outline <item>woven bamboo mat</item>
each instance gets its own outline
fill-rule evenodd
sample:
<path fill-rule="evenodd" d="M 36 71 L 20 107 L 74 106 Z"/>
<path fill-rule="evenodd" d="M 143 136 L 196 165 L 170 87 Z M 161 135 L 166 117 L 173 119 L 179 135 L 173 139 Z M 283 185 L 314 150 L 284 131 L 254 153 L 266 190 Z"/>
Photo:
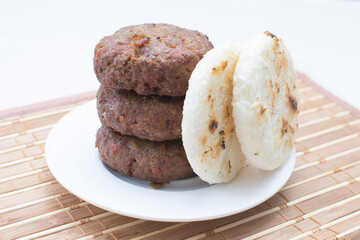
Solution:
<path fill-rule="evenodd" d="M 359 112 L 353 111 L 326 93 L 317 91 L 305 76 L 300 75 L 299 87 L 301 96 L 299 131 L 296 141 L 297 158 L 296 166 L 291 178 L 283 189 L 269 200 L 250 210 L 231 216 L 215 220 L 187 223 L 170 223 L 141 220 L 110 213 L 81 200 L 70 193 L 55 180 L 47 168 L 44 156 L 44 144 L 51 129 L 60 118 L 82 102 L 77 101 L 71 103 L 64 101 L 58 106 L 44 104 L 41 111 L 11 117 L 0 120 L 0 238 L 5 239 L 175 239 L 201 239 L 284 239 L 360 239 L 360 119 L 356 116 Z M 93 93 L 87 96 L 93 97 Z"/>

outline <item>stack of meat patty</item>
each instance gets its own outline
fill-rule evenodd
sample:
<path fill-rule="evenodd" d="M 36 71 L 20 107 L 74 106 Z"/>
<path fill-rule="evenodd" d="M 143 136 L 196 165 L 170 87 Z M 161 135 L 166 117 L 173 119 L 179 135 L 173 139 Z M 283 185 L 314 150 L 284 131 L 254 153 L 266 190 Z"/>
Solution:
<path fill-rule="evenodd" d="M 187 160 L 181 138 L 181 126 L 184 97 L 188 86 L 188 81 L 193 70 L 204 54 L 213 47 L 207 36 L 197 31 L 189 30 L 166 24 L 145 24 L 123 28 L 110 36 L 104 37 L 95 47 L 94 66 L 96 75 L 101 84 L 97 94 L 97 108 L 102 127 L 98 130 L 96 144 L 103 162 L 111 168 L 123 174 L 135 177 L 139 179 L 159 183 L 169 182 L 171 180 L 180 179 L 194 174 Z"/>

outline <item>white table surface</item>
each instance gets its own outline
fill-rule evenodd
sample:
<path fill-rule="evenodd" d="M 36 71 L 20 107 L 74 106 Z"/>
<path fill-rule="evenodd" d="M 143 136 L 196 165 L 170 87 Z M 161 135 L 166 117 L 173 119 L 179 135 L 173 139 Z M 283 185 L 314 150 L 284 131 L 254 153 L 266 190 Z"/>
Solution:
<path fill-rule="evenodd" d="M 169 23 L 191 29 L 195 29 L 207 34 L 215 46 L 227 41 L 236 41 L 243 42 L 256 33 L 268 30 L 282 38 L 292 54 L 297 69 L 310 76 L 313 80 L 350 104 L 360 109 L 360 1 L 327 1 L 323 0 L 299 1 L 197 1 L 193 0 L 169 1 L 61 1 L 0 1 L 0 110 L 26 105 L 94 90 L 99 86 L 93 71 L 93 51 L 96 44 L 103 36 L 111 34 L 123 26 L 145 23 Z"/>

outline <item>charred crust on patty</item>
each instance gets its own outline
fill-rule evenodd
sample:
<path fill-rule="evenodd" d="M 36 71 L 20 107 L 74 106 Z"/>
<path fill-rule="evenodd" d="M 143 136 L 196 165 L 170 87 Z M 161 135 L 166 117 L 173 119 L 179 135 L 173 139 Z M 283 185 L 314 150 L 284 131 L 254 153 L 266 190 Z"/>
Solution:
<path fill-rule="evenodd" d="M 133 37 L 131 44 L 135 47 L 142 47 L 146 44 L 150 42 L 150 37 L 143 35 L 142 36 L 134 35 L 134 39 Z"/>

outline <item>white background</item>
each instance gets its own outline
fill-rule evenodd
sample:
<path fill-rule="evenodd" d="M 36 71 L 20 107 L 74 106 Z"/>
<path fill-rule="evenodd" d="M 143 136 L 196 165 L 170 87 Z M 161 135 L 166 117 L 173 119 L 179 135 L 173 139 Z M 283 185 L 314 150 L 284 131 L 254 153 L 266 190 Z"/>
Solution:
<path fill-rule="evenodd" d="M 66 1 L 0 1 L 0 110 L 26 105 L 85 92 L 97 89 L 98 85 L 92 66 L 93 51 L 96 44 L 103 36 L 111 34 L 123 26 L 145 23 L 168 23 L 191 29 L 195 29 L 207 34 L 215 46 L 227 41 L 236 41 L 243 42 L 256 33 L 268 30 L 282 38 L 293 56 L 296 68 L 309 76 L 316 82 L 346 101 L 360 109 L 360 1 L 313 0 L 309 1 L 232 1 L 221 0 L 215 1 L 180 0 L 176 1 L 130 1 Z"/>

